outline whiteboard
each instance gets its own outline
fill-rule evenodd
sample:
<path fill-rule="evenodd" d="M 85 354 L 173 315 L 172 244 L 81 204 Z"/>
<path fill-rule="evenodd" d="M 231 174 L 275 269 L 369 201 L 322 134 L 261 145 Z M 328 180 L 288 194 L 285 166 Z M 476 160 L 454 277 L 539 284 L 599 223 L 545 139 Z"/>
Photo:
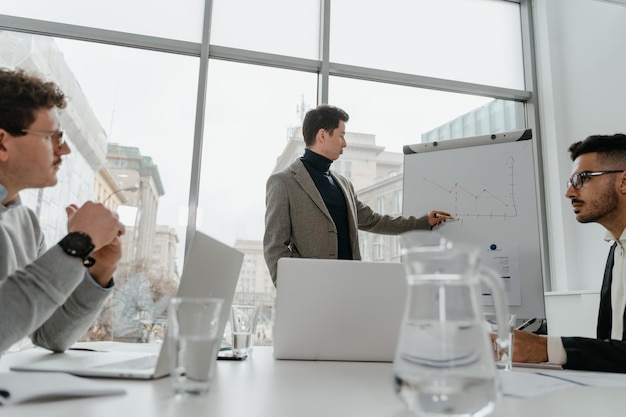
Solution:
<path fill-rule="evenodd" d="M 481 263 L 495 269 L 503 279 L 508 295 L 511 312 L 519 318 L 545 318 L 541 247 L 532 135 L 529 129 L 521 134 L 502 134 L 440 142 L 441 146 L 410 145 L 404 147 L 403 214 L 419 216 L 431 210 L 439 210 L 451 213 L 458 221 L 448 221 L 434 230 L 453 241 L 477 244 L 481 249 Z M 493 311 L 491 298 L 485 288 L 483 302 L 486 311 Z"/>

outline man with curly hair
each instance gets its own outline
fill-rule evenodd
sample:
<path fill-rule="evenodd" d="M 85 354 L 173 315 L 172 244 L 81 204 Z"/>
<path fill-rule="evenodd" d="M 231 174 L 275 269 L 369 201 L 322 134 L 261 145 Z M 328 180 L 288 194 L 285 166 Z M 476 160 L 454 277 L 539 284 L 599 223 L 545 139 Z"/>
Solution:
<path fill-rule="evenodd" d="M 22 70 L 0 69 L 0 352 L 4 352 L 22 338 L 29 335 L 34 344 L 55 351 L 64 351 L 85 333 L 96 317 L 113 289 L 113 274 L 122 255 L 119 237 L 124 233 L 124 227 L 113 213 L 100 204 L 89 202 L 79 207 L 71 203 L 66 209 L 68 234 L 57 244 L 47 250 L 42 231 L 35 213 L 21 203 L 19 192 L 24 189 L 49 187 L 57 184 L 57 172 L 61 166 L 63 156 L 72 152 L 61 129 L 57 109 L 66 108 L 66 97 L 56 84 Z"/>

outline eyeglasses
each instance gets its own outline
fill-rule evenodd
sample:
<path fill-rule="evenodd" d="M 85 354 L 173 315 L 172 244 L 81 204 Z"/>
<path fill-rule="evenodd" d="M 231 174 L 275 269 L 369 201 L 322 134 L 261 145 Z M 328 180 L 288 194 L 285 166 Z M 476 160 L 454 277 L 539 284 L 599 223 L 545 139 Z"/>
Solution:
<path fill-rule="evenodd" d="M 59 149 L 62 147 L 65 142 L 64 134 L 64 130 L 48 130 L 26 129 L 22 129 L 21 132 L 25 133 L 29 133 L 40 134 L 44 137 L 49 138 L 54 141 L 56 141 Z"/>
<path fill-rule="evenodd" d="M 598 176 L 606 174 L 615 173 L 620 173 L 625 171 L 623 170 L 609 170 L 605 171 L 584 171 L 573 175 L 567 182 L 567 189 L 571 186 L 576 190 L 580 189 L 587 180 L 594 176 Z"/>

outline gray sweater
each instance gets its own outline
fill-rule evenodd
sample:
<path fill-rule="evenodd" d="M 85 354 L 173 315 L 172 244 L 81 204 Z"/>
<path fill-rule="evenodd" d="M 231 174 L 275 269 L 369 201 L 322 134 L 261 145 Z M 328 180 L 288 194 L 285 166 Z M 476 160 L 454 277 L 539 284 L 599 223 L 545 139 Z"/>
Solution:
<path fill-rule="evenodd" d="M 94 281 L 78 258 L 67 255 L 57 244 L 46 251 L 44 236 L 35 214 L 27 207 L 22 205 L 18 197 L 6 206 L 0 204 L 0 353 L 4 352 L 13 344 L 29 334 L 35 345 L 55 351 L 64 351 L 83 335 L 94 321 L 112 290 L 111 286 L 104 289 Z"/>

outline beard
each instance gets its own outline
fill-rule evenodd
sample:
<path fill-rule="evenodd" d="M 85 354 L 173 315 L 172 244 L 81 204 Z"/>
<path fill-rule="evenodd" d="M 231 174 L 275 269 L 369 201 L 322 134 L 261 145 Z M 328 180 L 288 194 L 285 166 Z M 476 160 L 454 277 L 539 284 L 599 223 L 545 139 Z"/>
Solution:
<path fill-rule="evenodd" d="M 619 202 L 617 192 L 612 188 L 606 190 L 601 194 L 596 197 L 593 203 L 585 202 L 580 212 L 576 214 L 576 220 L 581 223 L 597 222 L 602 218 L 617 209 Z"/>

